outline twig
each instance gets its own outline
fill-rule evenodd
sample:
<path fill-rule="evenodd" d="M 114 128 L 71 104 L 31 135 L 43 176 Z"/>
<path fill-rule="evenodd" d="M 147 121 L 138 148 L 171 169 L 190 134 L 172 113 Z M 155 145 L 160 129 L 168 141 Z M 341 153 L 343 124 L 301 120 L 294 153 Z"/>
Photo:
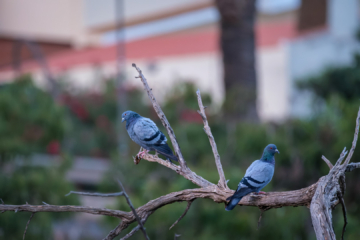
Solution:
<path fill-rule="evenodd" d="M 49 205 L 49 204 L 43 201 L 42 203 L 45 205 Z"/>
<path fill-rule="evenodd" d="M 257 227 L 258 230 L 260 225 L 260 224 L 262 217 L 263 213 L 268 210 L 272 208 L 270 207 L 264 207 L 266 208 L 259 207 L 260 211 L 261 211 L 258 222 Z"/>
<path fill-rule="evenodd" d="M 342 232 L 342 238 L 340 239 L 344 240 L 344 236 L 347 224 L 347 213 L 345 203 L 343 197 L 343 196 L 339 190 L 338 193 L 338 197 L 342 206 L 343 215 L 344 219 L 344 224 Z"/>
<path fill-rule="evenodd" d="M 341 153 L 339 158 L 335 164 L 336 167 L 340 165 L 341 165 L 341 164 L 346 156 L 348 152 L 346 149 L 346 147 L 344 147 L 343 151 Z M 335 172 L 337 170 L 336 168 Z M 334 170 L 333 168 L 332 170 Z"/>
<path fill-rule="evenodd" d="M 138 215 L 132 203 L 123 186 L 121 182 L 117 178 L 117 181 L 123 193 L 125 198 L 133 213 L 135 217 L 138 222 L 141 229 L 145 238 L 145 239 L 149 240 L 149 237 L 148 237 L 145 229 L 142 222 L 140 217 Z"/>
<path fill-rule="evenodd" d="M 328 166 L 330 169 L 330 171 L 333 167 L 332 163 L 323 155 L 322 158 Z"/>
<path fill-rule="evenodd" d="M 178 240 L 178 239 L 181 235 L 180 234 L 176 234 L 175 232 L 174 240 Z"/>
<path fill-rule="evenodd" d="M 109 232 L 109 234 L 102 240 L 112 240 L 119 235 L 122 231 L 123 230 L 127 228 L 129 224 L 125 223 L 127 222 L 122 221 L 118 226 Z"/>
<path fill-rule="evenodd" d="M 356 147 L 358 137 L 359 129 L 360 113 L 360 107 L 358 113 L 356 120 L 356 124 L 354 136 L 352 144 L 352 146 L 346 159 L 344 163 L 344 167 L 346 168 L 346 167 L 349 163 Z"/>
<path fill-rule="evenodd" d="M 119 240 L 125 240 L 129 238 L 140 229 L 140 225 L 138 225 L 135 227 L 127 234 L 122 238 Z"/>
<path fill-rule="evenodd" d="M 174 150 L 179 160 L 180 165 L 183 170 L 185 171 L 188 169 L 185 161 L 182 155 L 178 142 L 177 142 L 175 134 L 168 121 L 166 117 L 158 103 L 157 103 L 155 98 L 152 92 L 152 90 L 149 86 L 146 79 L 142 73 L 142 71 L 137 67 L 135 63 L 131 64 L 138 72 L 141 80 L 153 105 L 153 107 L 161 121 L 167 131 L 171 141 L 174 148 Z"/>
<path fill-rule="evenodd" d="M 204 187 L 215 186 L 214 184 L 203 178 L 192 171 L 188 168 L 188 171 L 182 171 L 181 166 L 176 165 L 169 162 L 160 158 L 155 155 L 147 154 L 145 154 L 142 159 L 151 162 L 156 162 L 175 171 L 177 173 L 181 175 L 195 184 L 201 187 Z"/>
<path fill-rule="evenodd" d="M 220 178 L 218 184 L 221 187 L 227 189 L 228 187 L 227 185 L 225 175 L 222 166 L 219 153 L 218 152 L 216 143 L 211 131 L 205 112 L 205 108 L 203 105 L 200 91 L 199 89 L 196 91 L 198 103 L 200 109 L 198 112 L 202 118 L 204 125 L 204 129 L 209 139 L 212 149 L 219 176 Z"/>
<path fill-rule="evenodd" d="M 124 219 L 131 219 L 131 213 L 126 212 L 117 210 L 113 210 L 104 208 L 97 208 L 81 206 L 75 206 L 67 205 L 63 206 L 55 205 L 25 205 L 27 204 L 21 205 L 8 205 L 4 204 L 6 205 L 0 205 L 0 211 L 4 211 L 27 212 L 80 212 L 98 215 L 110 216 L 119 218 Z"/>
<path fill-rule="evenodd" d="M 360 168 L 360 163 L 349 163 L 346 168 L 345 170 L 346 172 L 350 172 L 358 168 Z"/>
<path fill-rule="evenodd" d="M 189 200 L 186 208 L 184 212 L 172 225 L 169 229 L 169 230 L 175 226 L 186 214 L 190 208 L 191 205 L 194 200 L 191 200 L 190 202 Z"/>
<path fill-rule="evenodd" d="M 70 191 L 69 193 L 64 196 L 68 196 L 72 194 L 83 195 L 87 196 L 104 197 L 110 197 L 123 196 L 124 194 L 123 192 L 113 193 L 104 194 L 102 193 L 96 193 L 84 192 Z"/>
<path fill-rule="evenodd" d="M 30 222 L 35 214 L 35 212 L 33 212 L 30 217 L 26 225 L 25 230 L 23 236 L 23 240 L 25 240 L 26 233 Z"/>

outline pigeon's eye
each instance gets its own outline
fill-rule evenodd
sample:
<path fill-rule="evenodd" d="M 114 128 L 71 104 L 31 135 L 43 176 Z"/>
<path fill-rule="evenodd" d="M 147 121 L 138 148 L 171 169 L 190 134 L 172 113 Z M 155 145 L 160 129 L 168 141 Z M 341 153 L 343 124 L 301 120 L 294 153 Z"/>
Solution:
<path fill-rule="evenodd" d="M 272 147 L 269 148 L 272 149 Z"/>

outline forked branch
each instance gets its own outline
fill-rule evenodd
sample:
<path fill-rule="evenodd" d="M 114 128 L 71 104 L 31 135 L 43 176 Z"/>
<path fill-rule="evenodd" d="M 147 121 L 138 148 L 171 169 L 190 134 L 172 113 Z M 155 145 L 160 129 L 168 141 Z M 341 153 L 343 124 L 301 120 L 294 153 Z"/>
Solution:
<path fill-rule="evenodd" d="M 186 163 L 182 155 L 179 144 L 178 143 L 174 132 L 170 125 L 170 124 L 167 119 L 159 104 L 157 103 L 155 98 L 152 92 L 152 90 L 149 86 L 146 79 L 142 73 L 142 71 L 137 67 L 135 63 L 131 65 L 137 70 L 139 74 L 139 78 L 140 78 L 151 101 L 153 105 L 153 107 L 156 112 L 162 123 L 166 129 L 170 138 L 176 154 L 179 160 L 180 165 L 182 169 L 182 170 L 186 171 L 187 167 Z"/>

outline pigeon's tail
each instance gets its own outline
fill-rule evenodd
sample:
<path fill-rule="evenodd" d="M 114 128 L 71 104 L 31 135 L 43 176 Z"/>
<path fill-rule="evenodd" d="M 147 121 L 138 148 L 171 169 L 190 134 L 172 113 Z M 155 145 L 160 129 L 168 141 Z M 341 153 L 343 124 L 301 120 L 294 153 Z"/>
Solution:
<path fill-rule="evenodd" d="M 243 197 L 253 191 L 249 188 L 240 188 L 235 192 L 233 196 L 227 198 L 227 199 L 225 200 L 230 201 L 227 205 L 225 209 L 227 211 L 229 211 L 235 208 L 236 205 L 240 202 Z"/>
<path fill-rule="evenodd" d="M 156 150 L 159 153 L 163 155 L 171 160 L 178 161 L 178 159 L 173 153 L 171 149 L 167 144 L 163 144 L 159 145 L 155 144 L 157 145 L 153 145 L 152 148 Z"/>

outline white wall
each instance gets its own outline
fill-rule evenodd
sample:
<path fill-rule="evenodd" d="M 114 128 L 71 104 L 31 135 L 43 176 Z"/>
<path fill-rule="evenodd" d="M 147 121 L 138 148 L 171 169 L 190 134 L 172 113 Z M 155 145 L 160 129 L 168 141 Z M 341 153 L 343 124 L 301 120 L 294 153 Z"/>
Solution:
<path fill-rule="evenodd" d="M 289 74 L 289 78 L 291 86 L 291 115 L 295 117 L 306 117 L 311 115 L 311 110 L 312 98 L 310 94 L 298 91 L 296 88 L 296 82 L 301 80 L 307 77 L 321 74 L 326 68 L 344 66 L 352 64 L 354 52 L 360 52 L 360 44 L 353 38 L 339 38 L 326 31 L 314 35 L 298 39 L 288 43 Z"/>
<path fill-rule="evenodd" d="M 260 49 L 256 55 L 257 59 L 258 93 L 258 110 L 259 116 L 262 121 L 277 121 L 277 122 L 285 120 L 289 115 L 290 106 L 289 102 L 290 98 L 290 87 L 287 69 L 287 65 L 288 57 L 286 49 L 283 44 L 279 44 L 279 45 L 269 48 Z"/>
<path fill-rule="evenodd" d="M 69 42 L 77 46 L 81 46 L 89 42 L 98 40 L 87 35 L 84 16 L 85 14 L 84 0 L 0 0 L 0 32 L 2 35 L 6 35 L 18 37 L 26 37 L 32 39 L 48 40 L 58 42 Z"/>

